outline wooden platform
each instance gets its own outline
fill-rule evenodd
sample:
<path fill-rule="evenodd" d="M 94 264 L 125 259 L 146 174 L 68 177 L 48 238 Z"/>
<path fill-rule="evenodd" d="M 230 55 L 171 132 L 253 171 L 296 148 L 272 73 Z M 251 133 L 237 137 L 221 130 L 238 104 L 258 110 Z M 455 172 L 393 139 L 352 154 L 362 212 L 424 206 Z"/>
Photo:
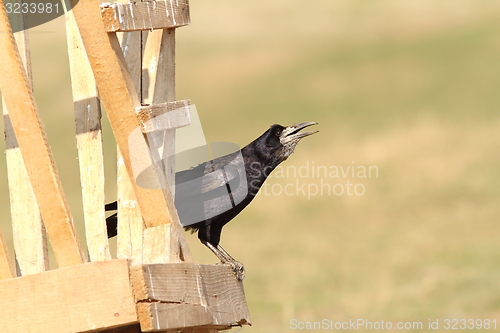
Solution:
<path fill-rule="evenodd" d="M 228 265 L 202 265 L 193 263 L 140 265 L 131 267 L 129 260 L 115 260 L 87 263 L 17 278 L 0 281 L 0 332 L 49 332 L 53 333 L 98 331 L 115 327 L 134 326 L 140 322 L 141 332 L 155 332 L 170 329 L 180 329 L 199 326 L 214 329 L 226 329 L 235 325 L 250 324 L 242 283 L 236 277 Z"/>

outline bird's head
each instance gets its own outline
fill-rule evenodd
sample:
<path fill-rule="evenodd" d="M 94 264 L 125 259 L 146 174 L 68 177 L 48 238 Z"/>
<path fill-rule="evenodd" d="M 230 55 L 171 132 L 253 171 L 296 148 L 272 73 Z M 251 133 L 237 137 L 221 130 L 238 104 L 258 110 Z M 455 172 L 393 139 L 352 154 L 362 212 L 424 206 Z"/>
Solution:
<path fill-rule="evenodd" d="M 267 155 L 271 158 L 274 165 L 275 166 L 288 158 L 288 156 L 292 154 L 296 146 L 301 139 L 318 132 L 318 131 L 299 132 L 303 129 L 309 126 L 317 124 L 316 122 L 306 122 L 284 127 L 277 124 L 271 126 L 269 130 L 265 132 L 262 137 L 265 141 Z"/>

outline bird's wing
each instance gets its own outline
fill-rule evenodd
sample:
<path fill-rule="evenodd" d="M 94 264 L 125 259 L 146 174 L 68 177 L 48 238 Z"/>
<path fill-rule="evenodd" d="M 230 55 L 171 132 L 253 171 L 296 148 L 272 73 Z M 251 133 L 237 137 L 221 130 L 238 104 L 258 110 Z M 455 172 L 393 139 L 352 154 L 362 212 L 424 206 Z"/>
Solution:
<path fill-rule="evenodd" d="M 244 199 L 248 193 L 244 162 L 241 154 L 231 154 L 215 160 L 204 163 L 195 168 L 181 172 L 176 174 L 176 186 L 175 203 L 182 225 L 186 227 L 198 223 L 209 220 L 231 209 Z"/>
<path fill-rule="evenodd" d="M 239 151 L 220 158 L 203 163 L 192 169 L 177 172 L 175 176 L 176 181 L 175 188 L 175 204 L 182 226 L 187 227 L 201 223 L 205 225 L 209 224 L 212 219 L 232 209 L 242 201 L 244 200 L 248 193 L 248 187 L 244 161 L 241 153 Z M 117 201 L 104 206 L 106 210 L 117 210 Z M 116 217 L 109 219 L 109 222 L 116 222 Z"/>

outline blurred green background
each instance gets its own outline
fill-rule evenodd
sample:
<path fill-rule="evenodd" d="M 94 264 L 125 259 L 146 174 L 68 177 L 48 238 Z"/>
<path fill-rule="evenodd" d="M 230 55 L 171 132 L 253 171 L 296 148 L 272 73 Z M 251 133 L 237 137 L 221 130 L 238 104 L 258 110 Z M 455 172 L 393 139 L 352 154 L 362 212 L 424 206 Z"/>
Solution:
<path fill-rule="evenodd" d="M 268 179 L 268 194 L 261 193 L 250 206 L 223 230 L 222 245 L 246 266 L 245 289 L 254 327 L 243 327 L 242 332 L 291 332 L 290 319 L 307 322 L 329 319 L 338 322 L 361 319 L 377 322 L 424 322 L 440 319 L 440 331 L 444 330 L 443 319 L 496 319 L 500 329 L 500 102 L 500 2 L 485 0 L 385 0 L 251 1 L 190 0 L 192 25 L 177 30 L 177 99 L 190 99 L 196 104 L 208 141 L 229 141 L 244 146 L 274 123 L 287 124 L 317 120 L 320 133 L 302 141 L 283 167 L 361 168 L 375 165 L 378 173 L 365 178 L 351 175 L 285 175 Z M 63 18 L 30 30 L 36 98 L 75 219 L 83 231 L 68 64 Z M 115 200 L 115 148 L 109 127 L 105 121 L 106 162 L 108 201 Z M 10 238 L 8 192 L 4 159 L 0 165 L 0 218 L 3 230 Z M 193 235 L 187 235 L 197 262 L 213 263 L 217 260 Z M 327 188 L 346 186 L 348 181 L 364 191 L 364 195 L 328 194 Z M 280 191 L 290 184 L 288 194 Z"/>

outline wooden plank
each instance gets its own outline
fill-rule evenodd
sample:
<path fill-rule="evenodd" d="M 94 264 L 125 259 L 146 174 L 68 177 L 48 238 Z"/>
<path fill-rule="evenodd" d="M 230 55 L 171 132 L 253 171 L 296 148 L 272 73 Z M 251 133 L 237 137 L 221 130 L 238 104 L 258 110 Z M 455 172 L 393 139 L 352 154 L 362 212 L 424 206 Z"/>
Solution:
<path fill-rule="evenodd" d="M 143 51 L 142 43 L 143 35 L 147 36 L 147 32 L 145 33 L 138 31 L 132 32 L 125 32 L 120 34 L 121 36 L 120 44 L 129 74 L 134 85 L 136 93 L 141 91 L 142 73 L 141 63 Z"/>
<path fill-rule="evenodd" d="M 225 325 L 229 323 L 242 325 L 251 323 L 247 306 L 242 282 L 237 279 L 231 267 L 227 265 L 199 265 L 200 273 L 202 277 L 208 304 L 211 309 L 215 324 L 221 325 Z"/>
<path fill-rule="evenodd" d="M 172 184 L 168 190 L 170 194 L 167 198 L 167 205 L 171 211 L 175 211 L 175 216 L 171 232 L 170 257 L 172 262 L 182 262 L 178 258 L 185 257 L 192 261 L 190 250 L 186 240 L 184 231 L 177 216 L 177 212 L 174 205 L 175 189 L 175 129 L 165 131 L 163 142 L 163 156 L 168 156 L 168 163 L 166 167 L 166 175 L 169 184 Z M 167 102 L 172 102 L 176 100 L 175 81 L 175 29 L 165 29 L 163 33 L 159 51 L 159 61 L 154 83 L 153 105 Z"/>
<path fill-rule="evenodd" d="M 115 34 L 109 34 L 104 31 L 97 0 L 81 1 L 71 0 L 73 10 L 87 53 L 91 55 L 89 58 L 99 90 L 101 99 L 104 105 L 130 179 L 134 180 L 134 191 L 146 226 L 151 227 L 171 222 L 171 217 L 162 190 L 141 188 L 135 184 L 135 178 L 131 160 L 133 158 L 145 163 L 151 158 L 142 151 L 147 145 L 144 139 L 137 137 L 130 142 L 134 144 L 133 148 L 129 146 L 129 137 L 136 128 L 141 128 L 135 114 L 135 108 L 140 106 L 135 89 L 126 68 L 125 61 Z"/>
<path fill-rule="evenodd" d="M 105 217 L 104 205 L 105 201 L 104 182 L 104 169 L 102 144 L 100 103 L 96 85 L 72 11 L 66 11 L 66 29 L 74 106 L 76 133 L 82 191 L 86 237 L 89 255 L 92 261 L 111 260 Z"/>
<path fill-rule="evenodd" d="M 161 44 L 155 43 L 148 44 L 148 47 L 155 50 L 152 54 L 158 54 L 157 68 L 154 76 L 150 74 L 150 90 L 154 91 L 151 100 L 151 104 L 156 105 L 175 101 L 176 97 L 175 92 L 175 29 L 167 29 L 162 32 Z M 168 129 L 164 131 L 162 147 L 162 156 L 167 156 L 167 164 L 164 169 L 169 186 L 166 190 L 166 203 L 173 216 L 173 224 L 170 230 L 171 234 L 170 239 L 170 262 L 192 261 L 190 250 L 185 237 L 184 231 L 180 223 L 174 203 L 175 191 L 175 129 Z"/>
<path fill-rule="evenodd" d="M 49 332 L 53 333 L 66 332 L 81 332 L 135 324 L 137 320 L 136 309 L 129 278 L 129 263 L 125 260 L 112 260 L 90 263 L 49 271 L 24 277 L 0 281 L 0 319 L 0 332 Z"/>
<path fill-rule="evenodd" d="M 150 105 L 153 100 L 153 89 L 156 79 L 159 57 L 159 52 L 163 30 L 154 30 L 146 36 L 143 34 L 142 46 L 144 51 L 141 60 L 141 105 Z M 171 230 L 172 222 L 169 227 L 161 226 L 145 229 L 143 237 L 144 241 L 143 246 L 143 263 L 167 263 L 174 258 L 170 254 Z M 157 147 L 162 140 L 163 132 L 147 133 L 144 130 L 144 124 L 156 122 L 151 120 L 155 116 L 149 113 L 149 109 L 144 110 L 142 107 L 136 109 L 137 116 L 141 124 L 142 135 L 146 137 L 149 143 L 153 158 L 154 164 L 147 167 L 145 174 L 152 172 L 157 172 L 163 175 L 163 183 L 159 184 L 166 194 L 166 203 L 168 203 L 168 198 L 169 194 L 165 191 L 167 186 L 165 176 L 165 170 Z M 175 218 L 175 208 L 170 209 Z"/>
<path fill-rule="evenodd" d="M 169 329 L 179 329 L 189 327 L 205 325 L 211 321 L 210 317 L 203 306 L 194 304 L 182 304 L 160 303 L 138 303 L 137 308 L 139 318 L 148 318 L 149 320 L 145 323 L 141 322 L 141 330 L 144 332 L 157 332 Z"/>
<path fill-rule="evenodd" d="M 138 308 L 139 320 L 143 331 L 158 331 L 170 329 L 180 329 L 186 327 L 209 325 L 221 328 L 236 325 L 251 324 L 246 304 L 242 281 L 238 281 L 232 269 L 226 265 L 203 265 L 191 263 L 181 263 L 179 264 L 168 264 L 144 265 L 131 268 L 131 279 Z"/>
<path fill-rule="evenodd" d="M 20 149 L 17 144 L 10 120 L 4 107 L 4 117 L 6 144 L 6 154 L 10 202 L 14 249 L 21 274 L 25 275 L 43 272 L 49 269 L 49 263 L 45 229 L 41 217 L 40 212 L 24 163 Z"/>
<path fill-rule="evenodd" d="M 161 57 L 160 48 L 163 31 L 157 30 L 148 33 L 144 32 L 140 35 L 136 32 L 124 33 L 121 44 L 136 91 L 140 92 L 141 104 L 152 104 L 154 97 L 158 69 L 165 70 L 164 63 L 166 59 Z M 179 262 L 190 258 L 189 249 L 185 247 L 184 251 L 175 250 L 175 256 L 170 256 L 171 243 L 178 244 L 179 241 L 170 237 L 171 227 L 159 226 L 146 229 L 142 238 L 143 251 L 140 255 L 136 250 L 135 257 L 140 256 L 144 263 L 163 263 L 171 261 Z M 126 233 L 121 236 L 119 231 L 118 239 L 119 245 L 119 252 L 130 253 L 138 247 L 131 242 L 139 243 L 128 236 L 136 229 L 130 217 L 134 216 L 133 212 L 128 213 L 126 207 L 122 207 L 119 199 L 119 229 Z M 155 106 L 144 106 L 136 109 L 141 124 L 157 124 L 160 117 L 154 121 L 148 121 L 153 117 L 159 116 L 165 112 L 188 105 L 189 101 L 180 101 L 180 102 Z M 171 121 L 174 129 L 176 120 L 179 126 L 187 126 L 188 116 L 181 120 L 177 118 L 164 117 Z M 157 135 L 164 136 L 165 131 L 158 133 L 147 134 L 149 144 L 165 140 L 158 140 Z M 120 197 L 127 193 L 126 177 L 120 176 L 119 192 L 122 187 L 124 193 L 118 193 Z M 136 169 L 142 170 L 149 167 L 151 172 L 155 172 L 145 158 L 138 160 L 147 162 L 142 165 L 135 165 Z M 149 186 L 153 188 L 163 185 L 155 183 L 155 177 L 148 177 L 155 185 Z M 174 212 L 173 200 L 165 199 L 172 202 L 169 206 L 169 211 Z M 142 70 L 138 71 L 138 62 L 142 59 Z M 169 86 L 174 80 L 174 72 L 169 79 Z M 164 174 L 166 169 L 157 169 L 158 174 Z M 175 96 L 172 89 L 168 94 L 171 99 Z M 131 38 L 132 33 L 141 38 Z M 155 159 L 159 160 L 163 157 L 157 155 Z M 147 148 L 136 150 L 145 152 Z M 144 184 L 138 181 L 141 186 L 149 187 Z M 157 152 L 156 148 L 152 150 L 153 154 Z M 167 192 L 166 198 L 171 197 Z M 125 198 L 124 202 L 131 202 Z M 181 240 L 181 244 L 185 244 L 185 241 Z M 171 130 L 169 135 L 174 134 Z M 135 264 L 139 261 L 134 259 Z M 173 178 L 170 183 L 173 184 Z"/>
<path fill-rule="evenodd" d="M 120 259 L 130 259 L 133 265 L 142 264 L 143 240 L 143 236 L 144 224 L 139 206 L 133 190 L 133 186 L 125 167 L 123 159 L 118 149 L 117 158 L 118 169 L 117 173 L 118 179 L 118 220 L 117 257 Z"/>
<path fill-rule="evenodd" d="M 154 159 L 158 162 L 153 165 L 158 168 L 157 172 L 166 175 L 167 180 L 162 181 L 170 186 L 163 186 L 168 209 L 172 214 L 173 222 L 171 228 L 151 228 L 145 232 L 144 238 L 150 241 L 144 243 L 144 263 L 158 263 L 191 261 L 191 255 L 178 219 L 173 201 L 175 186 L 175 128 L 185 126 L 191 122 L 187 114 L 188 110 L 176 111 L 169 114 L 162 115 L 163 113 L 187 106 L 190 101 L 183 101 L 175 102 L 175 36 L 174 29 L 152 31 L 143 42 L 144 52 L 142 63 L 141 97 L 143 105 L 149 105 L 136 109 L 139 118 L 143 126 L 143 133 L 147 134 L 148 142 L 155 147 L 150 150 L 155 154 Z M 168 43 L 163 42 L 167 36 Z M 165 244 L 166 238 L 170 243 Z M 154 257 L 149 255 L 155 253 Z M 149 129 L 147 125 L 151 125 Z"/>
<path fill-rule="evenodd" d="M 172 224 L 168 224 L 160 226 L 145 229 L 143 236 L 143 252 L 142 257 L 143 263 L 153 264 L 156 263 L 166 263 L 170 262 L 170 253 L 169 251 L 171 239 L 170 240 L 171 234 L 170 229 Z"/>
<path fill-rule="evenodd" d="M 180 100 L 182 101 L 177 101 L 151 105 L 138 107 L 136 111 L 142 126 L 143 133 L 153 132 L 158 130 L 173 129 L 184 127 L 191 124 L 190 109 L 189 110 L 190 100 Z"/>
<path fill-rule="evenodd" d="M 188 0 L 168 0 L 166 1 L 150 1 L 127 3 L 128 4 L 118 3 L 111 4 L 107 3 L 101 5 L 101 13 L 106 31 L 110 32 L 147 30 L 171 28 L 184 26 L 190 24 L 189 5 Z"/>
<path fill-rule="evenodd" d="M 85 261 L 84 256 L 63 191 L 53 158 L 34 98 L 32 89 L 21 61 L 17 47 L 14 41 L 8 19 L 3 2 L 0 2 L 0 31 L 5 32 L 0 34 L 0 57 L 2 61 L 0 68 L 0 88 L 4 97 L 4 101 L 10 113 L 10 118 L 26 167 L 40 210 L 46 229 L 49 235 L 56 259 L 60 267 L 79 264 Z"/>
<path fill-rule="evenodd" d="M 175 165 L 174 157 L 175 150 L 171 143 L 166 139 L 172 139 L 169 134 L 174 134 L 175 129 L 190 125 L 191 121 L 189 100 L 180 101 L 144 106 L 137 109 L 137 115 L 141 123 L 142 131 L 147 137 L 151 150 L 154 154 L 155 164 L 164 175 L 174 171 Z M 141 172 L 141 176 L 137 181 L 151 178 L 148 174 L 154 172 L 153 167 L 145 165 L 146 169 Z M 167 198 L 167 202 L 172 201 L 168 198 L 172 197 L 175 184 L 175 179 L 173 175 L 167 182 L 171 193 Z M 167 184 L 161 184 L 162 186 Z"/>
<path fill-rule="evenodd" d="M 163 30 L 152 30 L 147 36 L 147 38 L 143 38 L 143 50 L 144 52 L 141 65 L 142 67 L 142 74 L 141 101 L 143 105 L 151 105 L 153 101 L 155 83 L 159 64 L 160 56 L 159 52 L 163 33 Z"/>
<path fill-rule="evenodd" d="M 152 104 L 156 104 L 175 101 L 176 98 L 175 85 L 175 29 L 168 29 L 163 31 L 160 49 L 157 73 L 155 79 L 153 101 L 152 99 Z"/>
<path fill-rule="evenodd" d="M 138 202 L 134 192 L 134 186 L 130 179 L 122 157 L 118 148 L 117 155 L 117 170 L 118 224 L 117 247 L 117 258 L 130 259 L 132 264 L 142 264 L 143 240 L 143 235 L 144 225 L 143 220 Z M 130 76 L 136 92 L 141 92 L 142 73 L 141 60 L 143 51 L 142 42 L 143 37 L 147 36 L 147 32 L 135 31 L 133 32 L 125 32 L 116 34 L 120 40 L 121 47 Z M 119 0 L 120 3 L 127 3 L 129 0 Z"/>
<path fill-rule="evenodd" d="M 14 247 L 16 254 L 16 258 L 21 274 L 26 275 L 45 271 L 49 267 L 46 235 L 39 209 L 26 169 L 5 104 L 3 106 L 6 147 L 6 156 L 11 214 Z M 11 19 L 12 25 L 16 24 L 14 36 L 23 63 L 30 86 L 32 87 L 31 61 L 28 30 L 25 30 L 25 15 L 17 14 L 17 19 Z"/>
<path fill-rule="evenodd" d="M 16 273 L 15 269 L 14 264 L 9 253 L 6 241 L 3 234 L 3 232 L 0 228 L 0 280 L 9 279 L 16 277 Z"/>

